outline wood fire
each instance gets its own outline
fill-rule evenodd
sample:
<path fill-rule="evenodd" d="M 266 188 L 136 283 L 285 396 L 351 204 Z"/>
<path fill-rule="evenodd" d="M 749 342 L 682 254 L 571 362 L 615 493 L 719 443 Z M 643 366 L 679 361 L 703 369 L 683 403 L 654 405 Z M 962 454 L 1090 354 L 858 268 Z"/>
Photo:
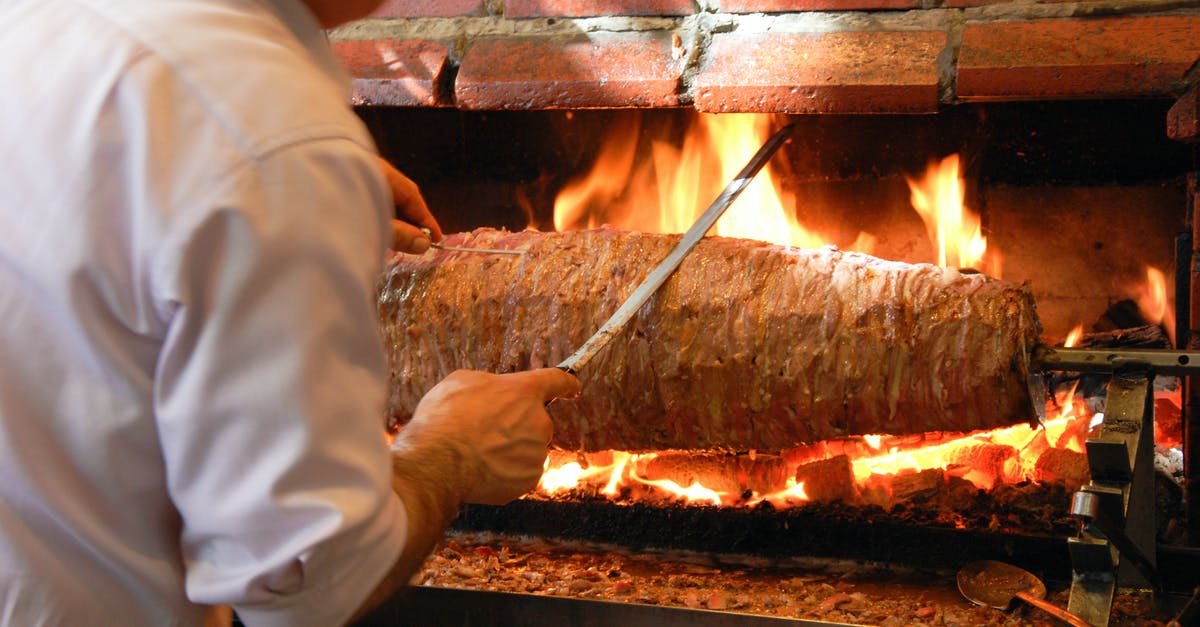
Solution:
<path fill-rule="evenodd" d="M 950 483 L 989 490 L 998 484 L 1031 481 L 1061 482 L 1073 491 L 1089 479 L 1084 439 L 1098 418 L 1071 388 L 1047 404 L 1048 419 L 1038 427 L 1019 425 L 965 434 L 939 432 L 903 436 L 875 435 L 829 440 L 768 455 L 751 453 L 744 455 L 670 451 L 658 453 L 551 453 L 537 493 L 548 497 L 582 490 L 614 499 L 674 499 L 686 503 L 751 506 L 764 501 L 783 508 L 806 502 L 846 501 L 889 505 L 912 491 Z M 681 152 L 657 147 L 654 162 L 635 170 L 633 133 L 619 134 L 625 139 L 609 143 L 593 170 L 565 190 L 554 207 L 557 229 L 593 227 L 603 223 L 662 232 L 680 231 L 698 209 L 694 191 L 731 175 L 737 155 L 769 132 L 770 115 L 701 116 L 687 134 Z M 924 175 L 907 177 L 912 206 L 922 218 L 941 267 L 984 268 L 995 278 L 1001 275 L 1002 255 L 987 246 L 979 216 L 968 209 L 959 154 L 932 160 Z M 754 184 L 755 196 L 720 222 L 715 232 L 801 246 L 829 244 L 830 238 L 804 227 L 797 218 L 797 199 L 781 191 L 768 169 L 765 182 Z M 1147 267 L 1146 284 L 1135 289 L 1137 302 L 1147 320 L 1157 325 L 1170 315 L 1163 272 Z M 1177 392 L 1164 392 L 1158 414 L 1178 416 L 1181 402 Z M 863 232 L 848 248 L 867 251 L 877 235 Z M 1083 332 L 1082 325 L 1072 330 L 1062 345 L 1075 346 Z"/>
<path fill-rule="evenodd" d="M 738 384 L 760 347 L 782 346 L 805 355 L 830 354 L 842 345 L 866 345 L 884 333 L 861 333 L 869 315 L 834 324 L 860 333 L 838 341 L 797 342 L 798 332 L 759 340 L 747 349 L 715 350 L 708 363 L 664 384 L 662 358 L 683 355 L 696 337 L 715 336 L 712 344 L 727 349 L 743 327 L 780 328 L 800 310 L 757 317 L 749 305 L 762 283 L 743 294 L 709 289 L 705 299 L 686 301 L 664 285 L 660 301 L 685 303 L 667 314 L 650 304 L 601 366 L 581 375 L 585 387 L 600 394 L 552 407 L 557 435 L 538 489 L 506 507 L 466 506 L 455 530 L 484 535 L 466 550 L 457 535 L 431 559 L 420 580 L 427 584 L 774 614 L 774 602 L 726 591 L 726 582 L 688 582 L 689 590 L 633 579 L 623 567 L 610 566 L 613 556 L 650 547 L 765 556 L 829 556 L 955 567 L 968 557 L 997 557 L 1041 566 L 1048 577 L 1069 578 L 1063 540 L 1081 529 L 1071 498 L 1092 480 L 1084 442 L 1096 434 L 1101 402 L 1077 380 L 1059 388 L 1039 425 L 1015 424 L 1032 416 L 1032 389 L 997 389 L 1014 378 L 1018 357 L 1049 342 L 1071 347 L 1082 333 L 1082 326 L 1062 342 L 1041 336 L 1003 357 L 998 376 L 967 387 L 988 398 L 956 416 L 937 415 L 939 394 L 899 393 L 896 398 L 934 399 L 925 407 L 879 410 L 862 399 L 889 386 L 875 384 L 870 368 L 888 359 L 923 364 L 918 350 L 898 355 L 902 341 L 888 334 L 883 351 L 861 360 L 831 358 L 836 366 L 811 380 L 847 384 L 824 398 L 854 409 L 835 416 L 803 401 L 823 395 L 820 384 L 768 390 L 780 404 L 758 413 L 750 405 L 763 386 Z M 454 312 L 471 332 L 455 336 L 440 328 L 437 347 L 400 362 L 392 418 L 402 424 L 421 389 L 414 372 L 436 381 L 435 366 L 513 370 L 552 364 L 604 320 L 608 310 L 588 300 L 602 291 L 622 301 L 621 285 L 637 283 L 639 257 L 661 258 L 649 233 L 677 233 L 702 204 L 704 184 L 729 178 L 724 169 L 705 170 L 704 160 L 656 146 L 650 170 L 635 169 L 633 136 L 614 132 L 627 141 L 604 153 L 603 164 L 560 196 L 554 222 L 559 231 L 594 229 L 583 233 L 500 233 L 482 230 L 458 236 L 457 244 L 516 250 L 514 257 L 447 257 L 401 261 L 382 289 L 381 310 L 389 346 L 424 336 L 423 321 L 439 317 L 401 312 L 389 294 L 428 294 L 434 313 Z M 945 274 L 942 288 L 965 275 L 990 281 L 1000 276 L 1002 256 L 987 244 L 981 219 L 967 210 L 959 157 L 953 155 L 934 161 L 925 176 L 909 178 L 913 206 L 926 222 L 934 255 L 925 265 Z M 721 222 L 714 234 L 777 242 L 771 252 L 828 244 L 833 240 L 799 224 L 795 198 L 762 196 L 741 205 L 742 219 Z M 701 246 L 692 257 L 705 271 L 675 276 L 702 288 L 755 282 L 744 269 L 766 267 L 760 258 L 738 257 L 729 273 Z M 785 615 L 827 618 L 853 606 L 855 620 L 873 620 L 877 602 L 860 593 L 807 594 L 811 606 L 786 608 Z M 982 342 L 955 344 L 928 364 L 954 362 L 962 372 L 975 372 L 998 349 L 992 339 L 1019 335 L 993 329 Z M 576 541 L 617 544 L 597 551 L 606 568 L 556 555 L 544 561 L 562 573 L 559 580 L 534 564 L 543 548 Z M 1156 326 L 1169 312 L 1165 275 L 1152 269 L 1134 291 L 1147 321 Z M 1178 444 L 1179 389 L 1155 390 L 1155 434 L 1166 447 Z M 880 316 L 879 329 L 908 331 L 940 316 L 972 320 L 977 330 L 984 312 L 976 304 L 953 313 L 914 308 L 911 316 Z M 687 403 L 717 388 L 714 420 Z M 745 151 L 717 142 L 702 150 L 738 162 Z M 492 533 L 534 537 L 535 549 L 517 550 Z M 836 276 L 793 274 L 792 284 L 835 284 Z M 779 423 L 827 426 L 819 435 L 780 431 Z M 1012 411 L 984 411 L 1023 393 L 1031 402 Z M 881 310 L 901 297 L 889 292 L 883 299 L 865 298 L 862 310 Z M 1026 307 L 997 307 L 1003 320 L 1034 312 L 1030 295 Z M 865 251 L 879 234 L 863 233 L 842 246 Z M 769 375 L 795 382 L 803 369 L 767 368 Z M 830 317 L 822 302 L 806 320 L 809 328 Z M 929 618 L 937 609 L 913 604 L 912 618 Z M 745 246 L 708 238 L 710 246 L 728 246 L 732 258 Z M 678 336 L 647 338 L 659 328 L 688 331 Z M 543 263 L 548 251 L 582 255 Z M 422 283 L 438 273 L 457 274 L 442 283 Z M 716 133 L 707 125 L 685 147 Z M 672 180 L 651 186 L 649 180 L 668 171 Z M 931 367 L 909 366 L 928 381 Z M 635 368 L 652 376 L 619 378 Z M 895 283 L 911 286 L 913 272 Z M 654 344 L 658 352 L 629 349 Z M 738 317 L 750 323 L 722 325 Z M 756 137 L 744 128 L 732 134 Z"/>
<path fill-rule="evenodd" d="M 1088 480 L 1088 466 L 1082 443 L 1098 417 L 1069 392 L 1047 407 L 1052 417 L 1038 427 L 1020 425 L 966 434 L 929 433 L 912 436 L 870 436 L 830 440 L 773 454 L 678 451 L 639 453 L 608 451 L 585 453 L 552 450 L 536 494 L 542 497 L 601 496 L 618 503 L 650 502 L 751 507 L 766 501 L 781 509 L 806 503 L 838 501 L 889 506 L 921 490 L 958 488 L 990 490 L 1001 483 L 1056 482 L 1073 491 Z M 1157 410 L 1164 422 L 1179 414 L 1178 392 L 1160 392 Z"/>

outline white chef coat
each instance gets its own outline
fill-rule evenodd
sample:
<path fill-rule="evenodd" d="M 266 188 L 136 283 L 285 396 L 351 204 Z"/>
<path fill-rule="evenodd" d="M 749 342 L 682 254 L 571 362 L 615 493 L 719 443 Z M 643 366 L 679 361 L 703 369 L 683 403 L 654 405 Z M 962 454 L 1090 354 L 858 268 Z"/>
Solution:
<path fill-rule="evenodd" d="M 394 563 L 405 539 L 405 510 L 390 488 L 390 464 L 382 429 L 386 373 L 372 296 L 390 230 L 391 197 L 374 161 L 372 140 L 346 103 L 348 88 L 316 22 L 298 0 L 0 0 L 0 625 L 194 625 L 206 620 L 210 605 L 230 604 L 249 625 L 331 625 L 344 622 Z"/>

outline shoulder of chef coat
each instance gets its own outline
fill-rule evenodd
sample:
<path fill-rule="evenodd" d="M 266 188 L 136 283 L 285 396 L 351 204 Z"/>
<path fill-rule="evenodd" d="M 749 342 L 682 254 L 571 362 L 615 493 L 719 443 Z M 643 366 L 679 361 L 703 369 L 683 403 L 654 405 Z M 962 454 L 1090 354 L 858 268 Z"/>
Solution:
<path fill-rule="evenodd" d="M 347 74 L 330 49 L 325 34 L 300 0 L 175 0 L 156 2 L 129 0 L 75 0 L 122 28 L 173 68 L 201 102 L 252 154 L 260 154 L 287 143 L 319 136 L 344 136 L 373 151 L 373 141 L 348 107 L 349 85 Z"/>
<path fill-rule="evenodd" d="M 164 317 L 180 313 L 191 293 L 209 295 L 193 270 L 219 261 L 228 246 L 241 246 L 235 260 L 216 269 L 248 280 L 273 279 L 267 264 L 290 260 L 288 246 L 312 255 L 303 259 L 304 270 L 332 288 L 324 304 L 312 292 L 257 310 L 220 313 L 215 319 L 167 336 L 184 348 L 186 360 L 210 360 L 211 364 L 168 364 L 179 386 L 164 397 L 164 442 L 176 428 L 197 441 L 177 445 L 173 482 L 184 518 L 189 596 L 197 603 L 232 604 L 250 625 L 332 624 L 345 620 L 389 569 L 402 548 L 406 521 L 403 506 L 391 491 L 382 428 L 370 432 L 364 416 L 339 431 L 336 422 L 346 415 L 322 415 L 270 438 L 236 426 L 225 410 L 246 396 L 290 395 L 275 402 L 304 413 L 304 389 L 321 381 L 289 380 L 278 372 L 256 371 L 253 379 L 229 380 L 239 369 L 222 347 L 203 343 L 205 332 L 255 344 L 248 330 L 277 328 L 263 321 L 273 314 L 287 321 L 290 309 L 318 308 L 326 322 L 341 300 L 369 300 L 373 275 L 381 264 L 391 207 L 386 185 L 374 162 L 372 139 L 346 103 L 344 86 L 320 60 L 325 53 L 279 14 L 285 0 L 269 5 L 247 0 L 80 0 L 146 45 L 146 56 L 133 67 L 119 97 L 131 98 L 130 112 L 145 107 L 147 152 L 164 157 L 146 167 L 153 196 L 144 204 L 161 208 L 165 240 L 154 266 Z M 382 346 L 366 346 L 378 340 L 369 301 L 348 304 L 352 322 L 368 328 L 355 334 L 357 354 L 318 353 L 322 359 L 334 354 L 342 374 L 362 385 L 366 409 L 383 412 Z M 305 329 L 296 326 L 296 341 L 261 347 L 264 361 L 288 365 L 304 356 Z M 238 480 L 238 469 L 267 482 L 257 500 L 252 486 L 222 488 L 220 479 Z M 215 420 L 222 435 L 214 438 L 200 429 L 205 420 Z M 302 475 L 318 487 L 310 493 L 296 487 Z M 205 408 L 211 415 L 190 417 L 190 406 Z M 281 228 L 286 237 L 258 239 Z M 305 451 L 316 454 L 313 463 L 298 459 Z M 355 447 L 377 436 L 360 455 Z M 253 291 L 254 285 L 243 284 L 231 290 Z M 330 402 L 312 395 L 313 405 Z M 248 400 L 248 412 L 262 408 Z"/>

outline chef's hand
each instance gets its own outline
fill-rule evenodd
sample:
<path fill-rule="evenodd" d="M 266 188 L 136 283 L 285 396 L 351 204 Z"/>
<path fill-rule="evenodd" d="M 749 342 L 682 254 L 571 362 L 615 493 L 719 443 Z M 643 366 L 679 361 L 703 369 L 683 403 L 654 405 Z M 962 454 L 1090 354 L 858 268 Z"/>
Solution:
<path fill-rule="evenodd" d="M 434 241 L 441 241 L 443 234 L 436 220 L 431 213 L 416 183 L 398 170 L 382 157 L 376 157 L 392 194 L 398 217 L 392 221 L 392 249 L 399 252 L 418 254 L 425 252 L 430 247 L 430 238 L 420 231 L 421 227 L 428 228 Z"/>
<path fill-rule="evenodd" d="M 499 505 L 509 502 L 534 488 L 541 475 L 554 428 L 544 406 L 548 400 L 578 395 L 579 383 L 575 377 L 556 368 L 535 370 L 501 375 L 465 370 L 456 371 L 432 388 L 420 401 L 412 419 L 400 432 L 397 444 L 412 437 L 414 443 L 432 438 L 450 443 L 463 457 L 462 469 L 471 487 L 463 502 Z"/>

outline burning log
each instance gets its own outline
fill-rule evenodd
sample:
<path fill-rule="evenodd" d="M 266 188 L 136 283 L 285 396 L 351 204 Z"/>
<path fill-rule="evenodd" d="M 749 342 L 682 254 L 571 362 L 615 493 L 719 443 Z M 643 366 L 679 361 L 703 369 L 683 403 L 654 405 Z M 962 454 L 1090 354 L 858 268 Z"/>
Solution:
<path fill-rule="evenodd" d="M 1032 479 L 1036 474 L 1036 462 L 1051 446 L 1044 429 L 1038 429 L 1031 439 L 1020 449 L 1017 459 L 1017 465 L 1013 477 L 1007 477 L 1013 479 Z"/>
<path fill-rule="evenodd" d="M 839 455 L 831 458 L 812 462 L 798 466 L 795 476 L 797 483 L 803 483 L 806 495 L 812 502 L 825 502 L 839 500 L 850 502 L 857 496 L 856 482 L 849 457 L 845 455 Z"/>
<path fill-rule="evenodd" d="M 1128 348 L 1149 348 L 1164 349 L 1172 347 L 1170 339 L 1159 325 L 1142 325 L 1133 327 L 1081 334 L 1077 346 L 1081 347 Z"/>
<path fill-rule="evenodd" d="M 687 486 L 698 483 L 718 493 L 737 494 L 750 490 L 762 494 L 779 491 L 785 487 L 787 465 L 781 457 L 769 455 L 728 455 L 720 453 L 697 453 L 678 451 L 671 451 L 644 457 L 636 462 L 634 470 L 638 476 L 647 479 L 668 479 L 682 486 Z"/>
<path fill-rule="evenodd" d="M 895 474 L 871 474 L 858 488 L 862 502 L 888 509 L 911 499 L 931 500 L 941 491 L 946 482 L 946 471 L 935 468 L 918 471 Z"/>
<path fill-rule="evenodd" d="M 1049 482 L 1060 481 L 1072 489 L 1077 488 L 1088 481 L 1090 477 L 1090 470 L 1086 454 L 1066 449 L 1050 448 L 1041 455 L 1036 463 L 1034 476 L 1036 480 Z"/>
<path fill-rule="evenodd" d="M 890 487 L 893 499 L 897 501 L 906 501 L 920 496 L 929 497 L 938 493 L 946 481 L 945 472 L 940 469 L 927 469 L 914 473 L 899 474 L 891 479 Z"/>
<path fill-rule="evenodd" d="M 979 473 L 979 482 L 988 485 L 994 484 L 997 480 L 1001 480 L 1006 476 L 1005 465 L 1016 456 L 1016 450 L 1011 446 L 980 441 L 966 443 L 959 447 L 955 447 L 948 452 L 947 461 L 952 464 L 956 464 L 968 467 L 974 472 Z"/>
<path fill-rule="evenodd" d="M 584 393 L 576 400 L 553 404 L 556 446 L 585 450 L 731 449 L 780 451 L 795 445 L 852 434 L 968 431 L 1028 421 L 1034 412 L 1027 388 L 1030 352 L 1040 333 L 1031 295 L 1023 286 L 925 264 L 911 265 L 828 248 L 805 250 L 745 240 L 710 237 L 703 240 L 635 320 L 580 374 Z M 457 367 L 503 372 L 554 365 L 584 343 L 676 242 L 679 236 L 600 230 L 560 233 L 481 231 L 449 237 L 449 245 L 523 250 L 522 256 L 431 251 L 422 256 L 397 256 L 380 280 L 378 305 L 391 368 L 390 420 L 393 426 L 406 422 L 424 392 Z"/>

